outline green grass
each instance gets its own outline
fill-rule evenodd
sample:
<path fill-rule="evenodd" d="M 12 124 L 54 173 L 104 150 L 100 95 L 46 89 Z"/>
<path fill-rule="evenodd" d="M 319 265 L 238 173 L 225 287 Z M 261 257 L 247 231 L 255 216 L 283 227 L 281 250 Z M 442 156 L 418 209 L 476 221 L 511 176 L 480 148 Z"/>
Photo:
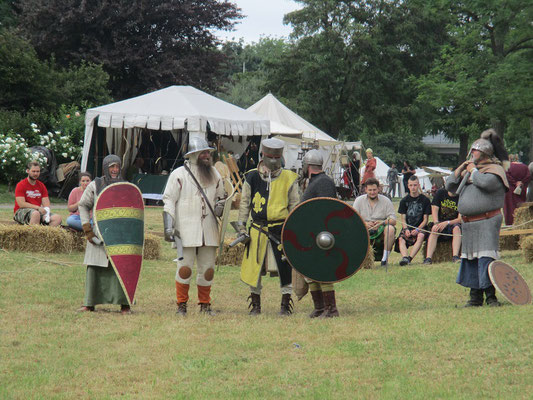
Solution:
<path fill-rule="evenodd" d="M 287 319 L 278 317 L 280 297 L 278 279 L 264 278 L 263 314 L 255 318 L 247 316 L 248 289 L 239 280 L 239 268 L 225 265 L 216 274 L 212 295 L 214 308 L 221 313 L 213 317 L 199 315 L 196 304 L 196 289 L 192 285 L 188 317 L 180 318 L 175 315 L 174 254 L 165 244 L 162 260 L 144 262 L 133 315 L 120 316 L 117 306 L 100 306 L 95 313 L 81 314 L 74 312 L 83 302 L 85 275 L 81 254 L 0 253 L 0 399 L 116 399 L 157 399 L 161 398 L 190 399 L 221 398 L 249 399 L 268 398 L 325 399 L 382 398 L 387 399 L 470 398 L 528 398 L 533 391 L 532 306 L 513 306 L 506 302 L 499 308 L 463 309 L 468 290 L 454 284 L 458 266 L 450 263 L 422 267 L 422 254 L 417 257 L 418 264 L 400 268 L 398 255 L 394 253 L 390 269 L 362 270 L 353 277 L 336 285 L 340 319 L 310 320 L 311 301 L 308 295 L 295 305 L 295 314 Z M 533 282 L 533 268 L 525 263 L 520 252 L 504 252 L 504 259 L 520 271 L 526 281 Z M 147 209 L 148 226 L 158 230 L 162 227 L 159 209 Z"/>

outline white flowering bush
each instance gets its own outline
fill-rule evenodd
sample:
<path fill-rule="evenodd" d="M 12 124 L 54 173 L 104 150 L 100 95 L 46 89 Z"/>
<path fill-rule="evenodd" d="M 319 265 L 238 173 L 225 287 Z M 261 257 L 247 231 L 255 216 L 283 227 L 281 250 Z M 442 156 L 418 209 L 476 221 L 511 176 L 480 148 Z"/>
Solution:
<path fill-rule="evenodd" d="M 16 134 L 0 134 L 0 181 L 10 184 L 16 183 L 26 175 L 26 166 L 29 161 L 37 161 L 42 167 L 46 166 L 48 160 L 40 153 L 33 153 L 31 152 L 27 143 L 24 138 Z"/>
<path fill-rule="evenodd" d="M 81 143 L 74 143 L 70 135 L 64 135 L 61 131 L 48 132 L 45 134 L 41 134 L 40 130 L 36 124 L 32 124 L 31 126 L 34 132 L 39 135 L 39 145 L 43 146 L 53 151 L 55 154 L 58 164 L 71 161 L 76 160 L 82 151 Z"/>

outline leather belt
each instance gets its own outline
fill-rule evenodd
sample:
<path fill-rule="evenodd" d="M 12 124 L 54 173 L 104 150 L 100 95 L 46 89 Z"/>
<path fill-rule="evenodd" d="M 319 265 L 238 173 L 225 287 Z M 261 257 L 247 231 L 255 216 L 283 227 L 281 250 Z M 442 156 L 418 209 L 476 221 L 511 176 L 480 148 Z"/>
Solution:
<path fill-rule="evenodd" d="M 468 216 L 462 215 L 462 218 L 463 222 L 471 222 L 488 219 L 500 214 L 501 214 L 501 210 L 500 209 L 496 209 L 496 210 L 489 211 L 484 213 L 472 216 Z"/>

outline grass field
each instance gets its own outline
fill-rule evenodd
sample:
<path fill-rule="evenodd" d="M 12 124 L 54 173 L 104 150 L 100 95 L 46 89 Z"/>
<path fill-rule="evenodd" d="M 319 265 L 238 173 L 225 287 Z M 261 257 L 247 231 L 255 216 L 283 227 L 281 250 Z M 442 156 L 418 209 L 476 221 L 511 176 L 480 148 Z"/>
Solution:
<path fill-rule="evenodd" d="M 449 263 L 422 267 L 422 255 L 413 266 L 398 267 L 399 256 L 394 253 L 390 269 L 362 270 L 353 277 L 336 285 L 340 318 L 329 320 L 310 320 L 311 301 L 308 296 L 295 304 L 295 314 L 288 318 L 278 317 L 280 297 L 277 278 L 264 279 L 263 314 L 254 318 L 247 315 L 247 289 L 239 280 L 239 268 L 225 265 L 216 274 L 212 293 L 214 309 L 220 313 L 212 317 L 199 315 L 196 304 L 196 288 L 191 286 L 190 314 L 185 318 L 176 317 L 173 252 L 165 244 L 162 261 L 145 261 L 132 315 L 119 315 L 117 306 L 100 306 L 95 313 L 75 313 L 83 301 L 85 276 L 82 253 L 65 254 L 11 253 L 0 251 L 0 398 L 5 399 L 154 399 L 258 398 L 347 399 L 510 398 L 515 399 L 530 398 L 533 391 L 533 346 L 532 337 L 533 315 L 531 306 L 513 306 L 502 299 L 504 307 L 463 309 L 469 291 L 455 284 L 457 265 Z M 504 252 L 503 259 L 515 267 L 530 284 L 533 280 L 533 267 L 525 263 L 520 252 Z M 147 209 L 148 229 L 162 230 L 161 209 Z M 13 210 L 0 210 L 0 219 L 11 217 Z"/>

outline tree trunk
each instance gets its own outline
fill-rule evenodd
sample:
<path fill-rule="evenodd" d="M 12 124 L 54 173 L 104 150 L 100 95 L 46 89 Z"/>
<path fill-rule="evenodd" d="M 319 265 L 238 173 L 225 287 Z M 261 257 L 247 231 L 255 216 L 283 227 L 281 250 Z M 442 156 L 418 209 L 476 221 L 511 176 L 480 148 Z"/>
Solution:
<path fill-rule="evenodd" d="M 492 123 L 493 128 L 502 139 L 502 141 L 504 137 L 504 133 L 506 125 L 506 121 L 505 121 L 498 119 L 497 120 L 493 120 Z"/>
<path fill-rule="evenodd" d="M 469 140 L 468 134 L 464 133 L 460 135 L 459 140 L 460 145 L 459 154 L 459 162 L 461 163 L 465 161 L 467 156 L 468 150 L 468 138 Z"/>

